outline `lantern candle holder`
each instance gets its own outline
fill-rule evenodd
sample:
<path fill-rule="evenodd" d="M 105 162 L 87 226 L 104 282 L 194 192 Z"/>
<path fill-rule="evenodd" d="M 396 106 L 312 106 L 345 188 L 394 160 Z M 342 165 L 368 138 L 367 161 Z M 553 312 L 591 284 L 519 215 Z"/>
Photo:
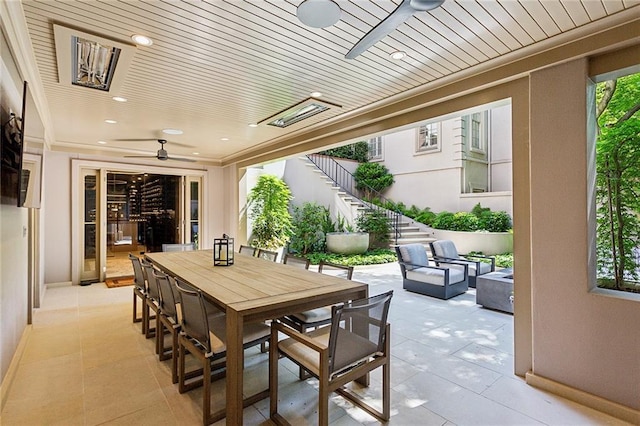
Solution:
<path fill-rule="evenodd" d="M 227 234 L 223 234 L 222 238 L 218 238 L 214 239 L 213 254 L 214 266 L 231 266 L 234 262 L 234 239 L 229 237 Z"/>

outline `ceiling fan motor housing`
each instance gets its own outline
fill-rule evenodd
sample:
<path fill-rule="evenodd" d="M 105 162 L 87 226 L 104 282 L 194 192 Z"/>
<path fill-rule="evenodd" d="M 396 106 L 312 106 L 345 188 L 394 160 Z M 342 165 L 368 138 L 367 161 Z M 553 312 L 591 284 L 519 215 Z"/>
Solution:
<path fill-rule="evenodd" d="M 444 0 L 410 0 L 410 4 L 413 9 L 420 11 L 426 11 L 434 9 L 438 7 L 444 3 Z"/>

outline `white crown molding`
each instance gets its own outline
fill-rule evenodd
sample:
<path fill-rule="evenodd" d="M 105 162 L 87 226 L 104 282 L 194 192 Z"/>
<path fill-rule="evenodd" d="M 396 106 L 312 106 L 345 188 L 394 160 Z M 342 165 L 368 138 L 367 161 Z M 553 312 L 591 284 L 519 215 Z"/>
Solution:
<path fill-rule="evenodd" d="M 8 43 L 15 60 L 17 68 L 23 79 L 27 81 L 29 85 L 29 89 L 44 128 L 44 141 L 45 149 L 49 149 L 55 141 L 55 134 L 50 112 L 44 89 L 40 77 L 34 52 L 29 35 L 24 12 L 21 1 L 0 1 L 0 22 L 4 31 Z"/>

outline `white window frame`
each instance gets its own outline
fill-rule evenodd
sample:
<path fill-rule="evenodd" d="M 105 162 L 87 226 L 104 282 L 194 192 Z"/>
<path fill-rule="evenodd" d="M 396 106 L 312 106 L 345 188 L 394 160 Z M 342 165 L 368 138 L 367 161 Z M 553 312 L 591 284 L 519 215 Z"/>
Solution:
<path fill-rule="evenodd" d="M 415 149 L 416 153 L 426 153 L 439 152 L 441 149 L 441 123 L 437 122 L 435 123 L 429 123 L 419 126 L 416 130 L 416 145 Z"/>
<path fill-rule="evenodd" d="M 461 121 L 462 137 L 463 141 L 468 147 L 469 152 L 473 152 L 483 154 L 487 153 L 488 139 L 489 119 L 488 110 L 486 110 L 466 115 L 461 117 Z M 475 123 L 477 123 L 477 127 L 473 127 Z M 473 143 L 477 141 L 477 145 Z"/>
<path fill-rule="evenodd" d="M 370 138 L 367 142 L 368 144 L 368 157 L 370 161 L 378 161 L 383 160 L 383 136 L 378 136 Z"/>

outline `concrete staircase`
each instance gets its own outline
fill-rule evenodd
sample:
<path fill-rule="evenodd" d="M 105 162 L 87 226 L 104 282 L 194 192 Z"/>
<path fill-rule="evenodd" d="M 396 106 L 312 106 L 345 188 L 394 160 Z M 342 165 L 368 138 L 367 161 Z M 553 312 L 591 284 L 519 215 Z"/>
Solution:
<path fill-rule="evenodd" d="M 423 226 L 422 227 L 416 226 L 410 218 L 403 216 L 403 220 L 399 223 L 400 236 L 397 241 L 397 246 L 398 245 L 417 243 L 423 244 L 428 249 L 429 247 L 429 242 L 435 241 L 432 232 L 427 229 Z M 390 239 L 392 242 L 394 236 L 390 233 Z M 395 246 L 396 244 L 390 244 L 391 247 Z"/>
<path fill-rule="evenodd" d="M 305 165 L 315 174 L 331 188 L 335 195 L 336 204 L 335 208 L 345 220 L 355 228 L 355 219 L 363 212 L 367 210 L 366 205 L 359 199 L 350 195 L 346 192 L 312 162 L 307 157 L 301 156 L 300 159 L 305 161 Z M 429 246 L 429 242 L 434 241 L 433 235 L 429 228 L 421 224 L 417 224 L 410 218 L 402 215 L 398 230 L 400 234 L 396 244 L 395 239 L 395 233 L 391 232 L 389 236 L 390 243 L 388 247 L 392 248 L 398 245 L 416 243 L 422 243 L 427 249 Z"/>

